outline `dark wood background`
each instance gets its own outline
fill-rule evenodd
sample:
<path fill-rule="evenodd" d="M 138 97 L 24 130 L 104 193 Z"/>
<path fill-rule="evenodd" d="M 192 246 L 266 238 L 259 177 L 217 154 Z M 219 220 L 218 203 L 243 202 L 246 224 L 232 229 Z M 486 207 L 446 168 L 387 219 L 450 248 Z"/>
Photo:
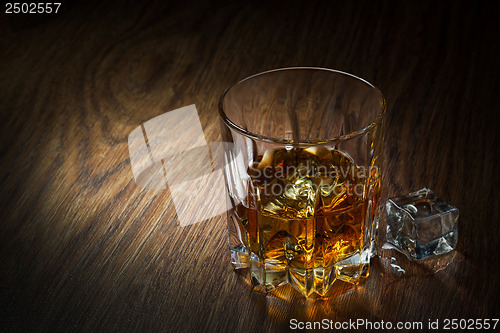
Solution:
<path fill-rule="evenodd" d="M 0 15 L 0 298 L 0 327 L 6 331 L 121 331 L 272 332 L 289 330 L 289 319 L 342 321 L 361 318 L 380 321 L 423 321 L 450 318 L 499 318 L 500 310 L 499 157 L 499 7 L 496 2 L 415 1 L 267 2 L 216 1 L 209 3 L 151 1 L 140 4 L 133 2 L 81 1 L 65 4 L 60 15 Z M 296 65 L 335 68 L 360 76 L 380 87 L 388 102 L 384 176 L 385 196 L 399 195 L 426 186 L 460 209 L 458 248 L 450 265 L 437 273 L 418 273 L 394 279 L 375 258 L 370 278 L 357 288 L 339 284 L 327 299 L 305 300 L 288 287 L 267 297 L 252 291 L 243 277 L 230 268 L 224 215 L 187 227 L 179 227 L 169 191 L 140 190 L 135 184 L 129 161 L 127 137 L 134 128 L 157 115 L 190 104 L 196 104 L 207 141 L 219 139 L 216 103 L 224 88 L 242 77 L 269 69 Z"/>

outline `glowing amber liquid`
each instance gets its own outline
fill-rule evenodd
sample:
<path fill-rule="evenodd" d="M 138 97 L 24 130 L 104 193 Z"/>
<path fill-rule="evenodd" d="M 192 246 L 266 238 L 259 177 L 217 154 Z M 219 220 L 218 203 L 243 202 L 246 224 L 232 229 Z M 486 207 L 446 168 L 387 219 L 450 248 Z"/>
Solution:
<path fill-rule="evenodd" d="M 363 246 L 365 223 L 363 212 L 375 206 L 378 199 L 379 179 L 375 173 L 356 166 L 350 157 L 337 150 L 320 147 L 305 149 L 299 148 L 270 150 L 258 157 L 248 171 L 251 177 L 248 201 L 238 204 L 233 215 L 242 227 L 248 255 L 253 284 L 267 292 L 284 283 L 289 283 L 308 297 L 313 291 L 324 296 L 336 278 L 355 283 L 363 276 L 367 275 L 368 264 L 360 259 Z M 371 191 L 367 191 L 367 184 L 371 185 Z M 370 207 L 366 205 L 371 199 Z"/>

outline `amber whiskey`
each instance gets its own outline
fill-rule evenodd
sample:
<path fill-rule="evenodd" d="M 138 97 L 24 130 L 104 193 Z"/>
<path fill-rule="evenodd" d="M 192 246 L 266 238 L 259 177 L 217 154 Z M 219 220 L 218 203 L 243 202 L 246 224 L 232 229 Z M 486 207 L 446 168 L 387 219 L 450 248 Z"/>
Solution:
<path fill-rule="evenodd" d="M 258 289 L 269 291 L 285 283 L 289 283 L 306 296 L 314 292 L 324 296 L 337 278 L 352 283 L 357 283 L 361 277 L 367 276 L 369 262 L 366 243 L 370 237 L 366 231 L 371 231 L 373 222 L 373 207 L 377 206 L 380 184 L 377 168 L 365 169 L 356 165 L 351 157 L 336 149 L 316 146 L 311 148 L 290 147 L 270 150 L 257 157 L 249 168 L 248 197 L 237 205 L 230 217 L 230 237 L 238 238 L 241 244 L 238 248 L 232 248 L 233 263 L 236 268 L 249 267 L 253 284 Z"/>

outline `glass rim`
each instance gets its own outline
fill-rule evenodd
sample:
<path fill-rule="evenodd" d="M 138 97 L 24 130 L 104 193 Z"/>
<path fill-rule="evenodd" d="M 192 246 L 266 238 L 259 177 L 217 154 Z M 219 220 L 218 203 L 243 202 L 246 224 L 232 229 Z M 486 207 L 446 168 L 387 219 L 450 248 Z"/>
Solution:
<path fill-rule="evenodd" d="M 225 125 L 233 129 L 247 137 L 261 141 L 284 144 L 297 145 L 316 145 L 342 141 L 360 136 L 368 132 L 382 122 L 386 112 L 386 102 L 384 97 L 380 90 L 376 86 L 361 78 L 349 73 L 332 69 L 320 67 L 309 67 L 289 67 L 273 69 L 248 76 L 236 82 L 224 90 L 219 100 L 218 107 L 219 116 L 220 116 Z M 375 118 L 368 124 L 362 128 L 356 131 L 331 138 L 322 140 L 301 140 L 297 141 L 288 139 L 283 139 L 265 136 L 248 131 L 234 123 L 226 114 L 223 107 L 223 103 L 224 99 L 230 90 L 235 87 L 248 80 L 271 73 L 290 70 L 299 70 L 313 70 L 326 71 L 351 77 L 366 84 L 374 90 L 378 94 L 380 102 L 380 110 Z"/>

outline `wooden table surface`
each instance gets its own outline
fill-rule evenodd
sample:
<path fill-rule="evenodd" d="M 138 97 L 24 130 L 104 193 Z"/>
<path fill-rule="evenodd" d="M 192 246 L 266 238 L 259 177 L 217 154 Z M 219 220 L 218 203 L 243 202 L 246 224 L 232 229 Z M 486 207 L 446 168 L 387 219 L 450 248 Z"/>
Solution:
<path fill-rule="evenodd" d="M 0 21 L 0 224 L 0 327 L 6 331 L 56 331 L 277 332 L 290 330 L 290 320 L 307 321 L 332 320 L 337 322 L 360 319 L 395 322 L 440 320 L 441 328 L 445 319 L 500 318 L 499 175 L 499 40 L 499 6 L 494 2 L 417 1 L 263 2 L 214 1 L 210 4 L 185 2 L 79 1 L 71 5 L 63 3 L 61 13 L 49 16 L 2 14 Z M 384 196 L 394 196 L 427 187 L 460 210 L 458 247 L 449 266 L 434 274 L 429 270 L 394 278 L 375 257 L 369 280 L 355 288 L 340 283 L 326 299 L 306 300 L 289 287 L 267 296 L 252 291 L 243 276 L 230 268 L 225 215 L 180 228 L 169 190 L 144 190 L 136 186 L 130 164 L 127 139 L 132 130 L 153 117 L 189 104 L 197 105 L 206 139 L 210 142 L 219 139 L 217 99 L 227 86 L 245 76 L 273 68 L 290 66 L 315 66 L 333 68 L 353 73 L 377 85 L 389 102 L 385 143 Z"/>

